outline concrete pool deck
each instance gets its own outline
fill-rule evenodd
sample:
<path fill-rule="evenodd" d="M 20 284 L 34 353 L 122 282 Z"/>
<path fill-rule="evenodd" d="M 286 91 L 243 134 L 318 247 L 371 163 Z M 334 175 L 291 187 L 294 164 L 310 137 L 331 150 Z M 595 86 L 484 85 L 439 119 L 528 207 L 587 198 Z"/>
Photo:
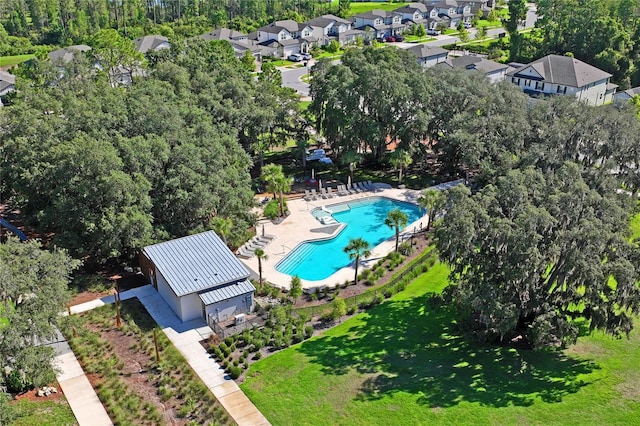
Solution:
<path fill-rule="evenodd" d="M 342 228 L 335 225 L 322 225 L 310 212 L 315 208 L 364 199 L 374 197 L 384 197 L 400 201 L 416 204 L 423 190 L 417 190 L 379 187 L 375 192 L 371 191 L 307 202 L 303 199 L 298 199 L 286 201 L 291 214 L 278 224 L 274 224 L 270 221 L 260 221 L 257 226 L 258 234 L 262 233 L 263 225 L 265 234 L 275 235 L 276 239 L 264 248 L 267 259 L 262 261 L 263 280 L 267 281 L 279 287 L 288 289 L 292 276 L 276 271 L 275 266 L 302 242 L 313 240 L 330 238 Z M 301 279 L 304 290 L 319 287 L 333 287 L 346 281 L 352 281 L 354 277 L 354 267 L 353 263 L 322 280 L 312 281 Z M 396 238 L 392 237 L 372 249 L 372 255 L 366 259 L 361 260 L 359 271 L 373 266 L 378 260 L 394 250 Z M 401 233 L 401 240 L 410 236 L 414 230 L 418 231 L 421 224 L 426 227 L 428 215 L 426 214 L 419 219 L 409 224 Z M 258 279 L 258 259 L 254 256 L 249 259 L 240 259 L 253 273 L 254 278 Z M 447 189 L 463 182 L 459 180 L 432 187 L 438 189 Z M 386 226 L 382 222 L 380 226 Z"/>

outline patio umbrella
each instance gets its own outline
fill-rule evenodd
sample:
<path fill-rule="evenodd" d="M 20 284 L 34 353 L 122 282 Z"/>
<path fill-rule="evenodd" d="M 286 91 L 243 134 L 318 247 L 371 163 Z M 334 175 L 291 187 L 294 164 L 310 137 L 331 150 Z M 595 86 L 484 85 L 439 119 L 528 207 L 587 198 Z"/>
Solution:
<path fill-rule="evenodd" d="M 349 174 L 348 179 L 348 181 L 347 188 L 351 188 L 351 184 L 352 184 L 351 180 L 351 176 Z"/>
<path fill-rule="evenodd" d="M 311 178 L 312 182 L 315 178 L 315 169 L 312 169 L 312 173 Z"/>
<path fill-rule="evenodd" d="M 262 236 L 266 235 L 265 234 L 265 227 L 263 223 L 262 228 Z"/>
<path fill-rule="evenodd" d="M 321 179 L 318 179 L 318 189 L 320 190 L 322 187 L 322 183 Z"/>

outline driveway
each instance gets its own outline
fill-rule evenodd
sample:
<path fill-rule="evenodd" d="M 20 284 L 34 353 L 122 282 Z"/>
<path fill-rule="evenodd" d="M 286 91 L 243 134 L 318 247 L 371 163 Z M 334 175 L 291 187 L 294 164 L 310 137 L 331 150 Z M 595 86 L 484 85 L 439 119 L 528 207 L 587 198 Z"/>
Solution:
<path fill-rule="evenodd" d="M 294 68 L 286 67 L 280 67 L 279 70 L 281 71 L 282 79 L 282 86 L 291 88 L 295 90 L 299 94 L 303 97 L 309 97 L 309 84 L 301 80 L 302 77 L 307 74 L 308 70 L 313 65 L 314 61 L 310 60 L 307 67 L 302 66 Z"/>

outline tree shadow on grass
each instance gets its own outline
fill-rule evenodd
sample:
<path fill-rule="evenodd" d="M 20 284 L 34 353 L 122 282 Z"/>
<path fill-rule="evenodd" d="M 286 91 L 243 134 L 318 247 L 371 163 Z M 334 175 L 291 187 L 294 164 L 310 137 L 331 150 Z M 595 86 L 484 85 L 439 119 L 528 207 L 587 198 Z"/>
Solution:
<path fill-rule="evenodd" d="M 532 405 L 536 397 L 546 402 L 560 402 L 565 395 L 577 392 L 581 387 L 589 384 L 580 379 L 581 375 L 587 374 L 600 367 L 592 362 L 569 357 L 558 351 L 533 351 L 477 344 L 464 339 L 454 328 L 454 315 L 448 307 L 430 307 L 430 294 L 408 300 L 387 302 L 369 311 L 362 323 L 349 328 L 348 333 L 336 337 L 328 336 L 303 343 L 300 349 L 311 361 L 322 365 L 324 373 L 330 375 L 346 374 L 352 369 L 370 376 L 363 384 L 356 398 L 360 400 L 382 399 L 399 392 L 417 395 L 418 403 L 436 407 L 449 407 L 464 401 L 496 407 Z"/>

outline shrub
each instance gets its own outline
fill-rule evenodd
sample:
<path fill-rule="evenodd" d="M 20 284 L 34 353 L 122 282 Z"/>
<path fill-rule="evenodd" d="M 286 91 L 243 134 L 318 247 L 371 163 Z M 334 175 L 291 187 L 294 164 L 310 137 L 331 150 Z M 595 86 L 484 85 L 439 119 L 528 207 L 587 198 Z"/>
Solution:
<path fill-rule="evenodd" d="M 273 199 L 266 204 L 264 208 L 264 216 L 271 220 L 275 219 L 280 216 L 279 215 L 280 213 L 278 200 L 274 199 Z"/>
<path fill-rule="evenodd" d="M 262 355 L 262 353 L 260 352 L 256 352 L 253 358 L 254 360 L 258 360 L 261 359 Z"/>
<path fill-rule="evenodd" d="M 310 338 L 313 334 L 314 330 L 312 326 L 308 325 L 309 326 L 305 326 L 304 331 L 305 336 L 306 338 Z"/>
<path fill-rule="evenodd" d="M 232 346 L 232 345 L 234 342 L 234 338 L 231 336 L 225 338 L 224 343 L 228 346 Z"/>
<path fill-rule="evenodd" d="M 413 246 L 409 242 L 405 242 L 399 245 L 399 251 L 402 255 L 407 256 L 411 255 L 414 251 L 415 250 Z"/>
<path fill-rule="evenodd" d="M 370 269 L 365 269 L 360 273 L 359 278 L 359 279 L 364 280 L 366 280 L 371 276 L 372 272 Z"/>
<path fill-rule="evenodd" d="M 347 312 L 348 315 L 353 315 L 356 311 L 357 308 L 356 305 L 352 305 L 348 307 Z"/>
<path fill-rule="evenodd" d="M 233 362 L 233 366 L 237 367 L 239 364 L 239 360 L 237 359 L 236 358 Z"/>
<path fill-rule="evenodd" d="M 20 372 L 16 370 L 12 370 L 7 376 L 5 381 L 7 389 L 10 393 L 20 393 L 25 391 L 31 388 L 31 384 L 23 377 L 24 375 Z"/>

